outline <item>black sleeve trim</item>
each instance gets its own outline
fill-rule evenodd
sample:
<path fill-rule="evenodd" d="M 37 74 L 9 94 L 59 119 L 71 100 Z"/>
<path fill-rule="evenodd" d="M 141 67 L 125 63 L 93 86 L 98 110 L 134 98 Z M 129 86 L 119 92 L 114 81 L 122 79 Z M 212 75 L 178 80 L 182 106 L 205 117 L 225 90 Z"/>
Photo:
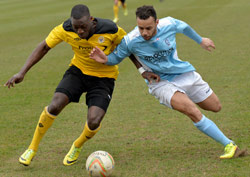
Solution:
<path fill-rule="evenodd" d="M 94 33 L 95 34 L 103 34 L 105 33 L 114 34 L 118 32 L 118 28 L 116 24 L 112 21 L 108 19 L 95 18 L 95 20 L 97 23 L 96 29 Z M 70 18 L 68 19 L 63 23 L 63 27 L 65 31 L 72 32 L 76 32 L 73 29 Z"/>
<path fill-rule="evenodd" d="M 64 30 L 70 32 L 74 32 L 71 22 L 70 18 L 64 22 L 63 25 Z"/>
<path fill-rule="evenodd" d="M 102 34 L 107 33 L 112 34 L 117 33 L 118 29 L 117 25 L 112 21 L 108 19 L 95 18 L 95 19 L 97 22 L 97 24 L 95 34 Z"/>

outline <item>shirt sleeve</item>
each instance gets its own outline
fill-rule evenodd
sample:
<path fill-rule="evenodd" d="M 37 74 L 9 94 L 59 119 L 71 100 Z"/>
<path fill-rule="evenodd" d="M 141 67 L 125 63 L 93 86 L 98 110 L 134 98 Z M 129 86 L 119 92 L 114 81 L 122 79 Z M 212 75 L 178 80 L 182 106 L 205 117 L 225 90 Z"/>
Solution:
<path fill-rule="evenodd" d="M 123 38 L 121 42 L 112 53 L 108 55 L 108 62 L 105 64 L 110 65 L 114 65 L 118 64 L 125 58 L 131 55 L 131 53 L 128 49 L 128 47 L 124 38 Z"/>
<path fill-rule="evenodd" d="M 178 33 L 182 33 L 190 38 L 199 44 L 202 42 L 202 39 L 200 35 L 190 26 L 186 23 L 180 20 L 174 19 L 173 18 L 176 28 L 176 32 Z"/>
<path fill-rule="evenodd" d="M 63 39 L 61 35 L 62 34 L 61 30 L 62 32 L 62 25 L 58 25 L 60 26 L 56 26 L 49 34 L 45 40 L 48 46 L 51 48 L 55 47 L 56 45 L 63 41 Z"/>
<path fill-rule="evenodd" d="M 126 33 L 122 28 L 118 26 L 117 38 L 113 41 L 114 45 L 118 45 L 122 40 L 123 38 L 126 34 Z"/>

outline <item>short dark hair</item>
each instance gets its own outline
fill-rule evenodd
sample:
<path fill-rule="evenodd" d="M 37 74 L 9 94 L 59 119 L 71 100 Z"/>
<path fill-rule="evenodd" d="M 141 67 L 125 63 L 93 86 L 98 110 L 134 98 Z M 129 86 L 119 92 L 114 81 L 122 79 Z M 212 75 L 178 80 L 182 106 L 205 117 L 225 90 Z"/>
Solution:
<path fill-rule="evenodd" d="M 148 19 L 151 15 L 156 21 L 157 17 L 156 12 L 153 6 L 149 6 L 145 5 L 144 6 L 138 7 L 136 11 L 136 17 L 139 17 L 137 18 L 145 20 Z"/>
<path fill-rule="evenodd" d="M 89 8 L 85 5 L 81 4 L 77 4 L 79 5 L 76 5 L 72 8 L 71 13 L 71 17 L 73 17 L 75 19 L 79 19 L 83 17 L 84 16 L 90 16 Z"/>

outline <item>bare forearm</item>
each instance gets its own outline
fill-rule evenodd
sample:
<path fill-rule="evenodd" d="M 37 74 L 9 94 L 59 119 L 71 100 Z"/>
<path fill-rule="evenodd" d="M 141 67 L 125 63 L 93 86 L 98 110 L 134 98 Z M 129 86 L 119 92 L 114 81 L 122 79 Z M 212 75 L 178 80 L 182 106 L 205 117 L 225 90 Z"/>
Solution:
<path fill-rule="evenodd" d="M 160 77 L 156 74 L 152 72 L 148 71 L 145 70 L 140 62 L 136 59 L 134 55 L 133 54 L 129 56 L 130 59 L 134 64 L 143 78 L 148 80 L 149 83 L 155 82 L 159 82 L 160 81 Z"/>
<path fill-rule="evenodd" d="M 29 70 L 29 69 L 42 59 L 43 57 L 50 49 L 47 45 L 45 41 L 44 41 L 40 43 L 34 50 L 28 58 L 26 62 L 19 72 L 20 74 L 25 75 Z"/>
<path fill-rule="evenodd" d="M 129 56 L 130 60 L 133 62 L 137 69 L 141 67 L 142 67 L 141 63 L 137 60 L 133 54 Z"/>

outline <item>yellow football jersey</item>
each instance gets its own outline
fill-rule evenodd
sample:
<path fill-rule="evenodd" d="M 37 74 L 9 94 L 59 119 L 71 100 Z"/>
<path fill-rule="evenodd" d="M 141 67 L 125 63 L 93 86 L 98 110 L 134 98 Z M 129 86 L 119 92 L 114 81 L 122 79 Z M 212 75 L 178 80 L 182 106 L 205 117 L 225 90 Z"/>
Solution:
<path fill-rule="evenodd" d="M 89 57 L 91 50 L 96 46 L 103 50 L 106 55 L 110 54 L 121 41 L 126 34 L 124 30 L 111 21 L 104 19 L 96 18 L 94 19 L 97 23 L 95 31 L 93 35 L 87 39 L 82 39 L 74 32 L 72 27 L 71 20 L 69 19 L 63 23 L 57 26 L 53 29 L 45 40 L 47 44 L 51 49 L 61 42 L 64 41 L 71 45 L 74 52 L 74 56 L 71 60 L 70 66 L 74 65 L 80 69 L 84 74 L 99 77 L 105 77 L 117 79 L 118 73 L 118 65 L 111 66 L 105 65 L 97 62 Z"/>

